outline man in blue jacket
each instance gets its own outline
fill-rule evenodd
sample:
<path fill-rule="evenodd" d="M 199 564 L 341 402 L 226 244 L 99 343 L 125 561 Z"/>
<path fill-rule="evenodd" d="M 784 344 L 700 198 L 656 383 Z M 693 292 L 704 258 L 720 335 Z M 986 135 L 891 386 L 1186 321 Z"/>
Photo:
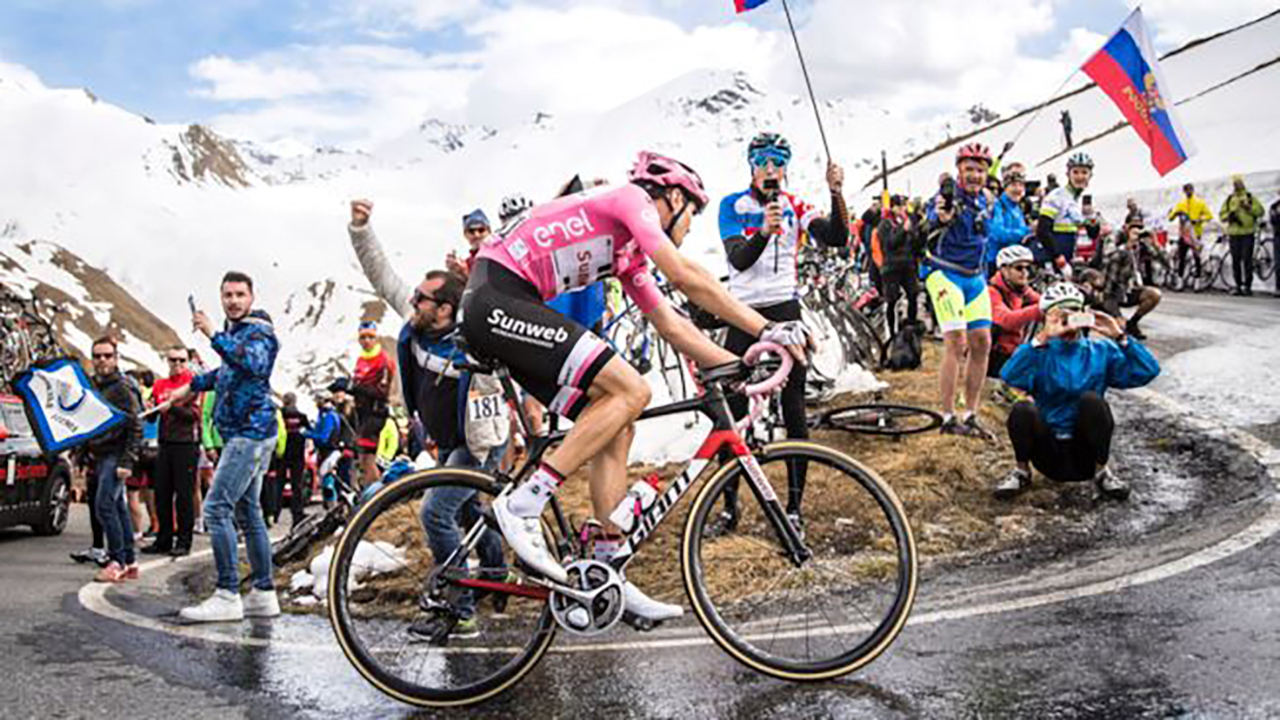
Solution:
<path fill-rule="evenodd" d="M 218 569 L 215 594 L 198 605 L 182 609 L 179 616 L 190 622 L 236 621 L 248 617 L 273 617 L 281 614 L 273 582 L 270 542 L 259 502 L 261 485 L 274 453 L 278 429 L 275 406 L 271 398 L 270 379 L 279 348 L 270 317 L 265 312 L 251 309 L 254 297 L 253 282 L 246 274 L 228 271 L 221 283 L 221 300 L 226 319 L 223 329 L 217 332 L 211 319 L 201 311 L 193 314 L 193 327 L 210 339 L 213 350 L 222 358 L 221 367 L 198 376 L 172 396 L 175 403 L 192 392 L 217 391 L 214 421 L 225 444 L 203 511 Z M 236 525 L 243 529 L 252 573 L 252 588 L 244 600 L 240 597 Z"/>
<path fill-rule="evenodd" d="M 1049 479 L 1061 482 L 1095 480 L 1101 496 L 1122 500 L 1129 496 L 1129 483 L 1112 472 L 1108 466 L 1115 423 L 1104 396 L 1108 388 L 1129 389 L 1144 386 L 1160 374 L 1158 362 L 1142 344 L 1126 335 L 1122 324 L 1107 314 L 1085 312 L 1085 296 L 1075 285 L 1060 282 L 1048 288 L 1040 301 L 1046 325 L 1032 341 L 1021 346 L 1002 370 L 1004 382 L 1032 395 L 1036 403 L 1023 402 L 1015 406 L 1006 422 L 1018 466 L 994 488 L 997 497 L 1008 499 L 1030 485 L 1032 464 Z M 1082 329 L 1091 330 L 1102 338 L 1084 338 Z M 1077 322 L 1092 321 L 1087 329 Z"/>

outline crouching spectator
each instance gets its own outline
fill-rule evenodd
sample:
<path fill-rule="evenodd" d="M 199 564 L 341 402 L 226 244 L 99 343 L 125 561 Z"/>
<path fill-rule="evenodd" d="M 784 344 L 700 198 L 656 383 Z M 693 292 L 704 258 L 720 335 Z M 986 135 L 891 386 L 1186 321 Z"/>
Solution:
<path fill-rule="evenodd" d="M 1021 346 L 1001 371 L 1005 383 L 1031 394 L 1036 400 L 1015 405 L 1006 424 L 1018 466 L 994 487 L 997 498 L 1011 498 L 1030 485 L 1032 465 L 1052 481 L 1067 482 L 1094 480 L 1101 496 L 1122 500 L 1129 496 L 1129 483 L 1108 468 L 1115 424 L 1110 407 L 1103 397 L 1109 388 L 1127 389 L 1145 386 L 1159 374 L 1158 362 L 1143 345 L 1127 336 L 1118 320 L 1105 314 L 1086 312 L 1083 293 L 1073 285 L 1061 282 L 1048 288 L 1039 303 L 1047 321 L 1031 343 Z M 1085 338 L 1086 329 L 1103 337 Z"/>
<path fill-rule="evenodd" d="M 988 377 L 999 378 L 1001 370 L 1020 346 L 1027 341 L 1032 326 L 1044 318 L 1039 306 L 1040 295 L 1031 288 L 1030 283 L 1035 264 L 1033 252 L 1024 245 L 1012 245 L 1001 250 L 995 260 L 998 270 L 988 289 L 991 301 L 993 317 L 993 340 L 988 367 Z"/>
<path fill-rule="evenodd" d="M 1152 242 L 1152 233 L 1137 222 L 1131 222 L 1124 228 L 1124 241 L 1109 254 L 1104 263 L 1105 281 L 1101 296 L 1101 309 L 1113 317 L 1122 319 L 1121 308 L 1137 308 L 1125 325 L 1126 334 L 1138 340 L 1145 340 L 1146 336 L 1139 327 L 1139 322 L 1159 305 L 1162 299 L 1161 291 L 1147 284 L 1141 272 L 1144 242 Z"/>

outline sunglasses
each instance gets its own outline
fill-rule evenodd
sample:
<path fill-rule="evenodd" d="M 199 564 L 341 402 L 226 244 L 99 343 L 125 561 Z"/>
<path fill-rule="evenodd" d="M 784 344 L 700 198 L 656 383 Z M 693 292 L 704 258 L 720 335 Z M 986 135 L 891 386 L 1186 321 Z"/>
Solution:
<path fill-rule="evenodd" d="M 1033 271 L 1033 266 L 1028 264 L 1016 264 L 1010 266 L 1013 270 L 1025 273 L 1029 273 Z"/>
<path fill-rule="evenodd" d="M 762 169 L 771 163 L 777 168 L 782 169 L 787 167 L 789 163 L 789 157 L 776 151 L 768 150 L 763 150 L 752 155 L 750 159 L 751 164 L 756 168 Z"/>
<path fill-rule="evenodd" d="M 97 353 L 92 354 L 92 359 L 97 360 L 102 360 L 114 358 L 117 355 L 114 353 L 107 353 L 103 354 Z"/>
<path fill-rule="evenodd" d="M 483 226 L 477 226 L 473 227 L 464 228 L 464 232 L 469 235 L 473 235 L 484 234 L 490 232 L 490 228 Z"/>
<path fill-rule="evenodd" d="M 440 301 L 432 295 L 425 294 L 420 291 L 415 291 L 412 297 L 411 301 L 414 306 L 418 305 L 425 301 L 429 301 L 440 304 Z"/>
<path fill-rule="evenodd" d="M 168 363 L 173 364 L 185 364 L 189 361 L 184 358 L 167 358 Z"/>

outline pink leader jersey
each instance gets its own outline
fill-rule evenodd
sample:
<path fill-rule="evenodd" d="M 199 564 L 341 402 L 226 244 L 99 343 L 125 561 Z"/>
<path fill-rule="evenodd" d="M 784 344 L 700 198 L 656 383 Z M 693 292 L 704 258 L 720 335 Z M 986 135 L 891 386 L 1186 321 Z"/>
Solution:
<path fill-rule="evenodd" d="M 545 301 L 565 292 L 581 288 L 610 277 L 617 278 L 628 295 L 645 314 L 662 304 L 663 298 L 648 268 L 647 259 L 669 240 L 660 225 L 657 211 L 647 193 L 632 183 L 622 187 L 574 194 L 534 208 L 529 216 L 504 237 L 488 243 L 480 251 L 478 257 L 495 261 L 532 283 Z"/>

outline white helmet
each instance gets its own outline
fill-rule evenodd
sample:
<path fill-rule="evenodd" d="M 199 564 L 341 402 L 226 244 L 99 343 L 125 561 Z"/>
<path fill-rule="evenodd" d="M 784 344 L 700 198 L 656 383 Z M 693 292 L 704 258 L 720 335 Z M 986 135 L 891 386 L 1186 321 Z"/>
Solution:
<path fill-rule="evenodd" d="M 999 251 L 996 258 L 996 263 L 998 268 L 1002 268 L 1020 262 L 1034 262 L 1034 255 L 1030 249 L 1022 245 L 1011 245 Z"/>
<path fill-rule="evenodd" d="M 1039 304 L 1040 309 L 1044 314 L 1056 307 L 1067 306 L 1074 306 L 1074 309 L 1083 309 L 1085 304 L 1085 297 L 1083 292 L 1074 284 L 1067 282 L 1058 282 L 1048 287 L 1041 297 Z"/>
<path fill-rule="evenodd" d="M 501 202 L 499 217 L 499 221 L 504 223 L 530 209 L 534 206 L 533 202 L 520 193 L 504 198 Z"/>

